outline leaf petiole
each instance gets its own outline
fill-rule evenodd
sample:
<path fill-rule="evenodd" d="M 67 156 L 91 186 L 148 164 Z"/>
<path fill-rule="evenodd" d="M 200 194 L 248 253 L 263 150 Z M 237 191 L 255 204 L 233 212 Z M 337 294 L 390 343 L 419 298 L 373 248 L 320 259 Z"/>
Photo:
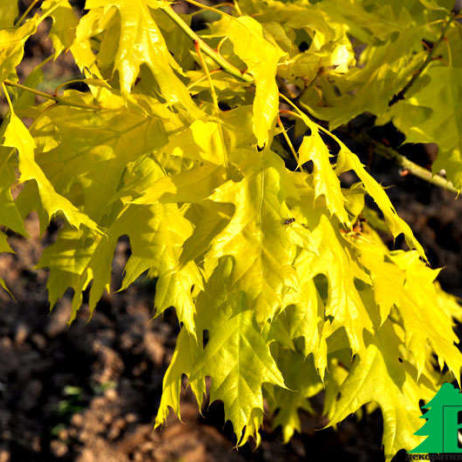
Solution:
<path fill-rule="evenodd" d="M 13 82 L 9 80 L 4 80 L 3 84 L 6 86 L 15 87 L 34 94 L 43 98 L 55 101 L 56 104 L 64 105 L 83 109 L 92 110 L 100 110 L 101 107 L 93 105 L 89 105 L 81 103 L 73 102 L 68 101 L 62 98 L 39 90 L 32 88 L 26 86 L 19 83 Z"/>
<path fill-rule="evenodd" d="M 183 31 L 187 35 L 195 42 L 197 42 L 201 50 L 218 64 L 224 71 L 245 82 L 253 83 L 254 79 L 251 75 L 241 70 L 230 63 L 221 55 L 213 49 L 189 27 L 189 25 L 170 7 L 163 7 L 162 11 L 169 16 L 171 20 L 175 22 Z"/>

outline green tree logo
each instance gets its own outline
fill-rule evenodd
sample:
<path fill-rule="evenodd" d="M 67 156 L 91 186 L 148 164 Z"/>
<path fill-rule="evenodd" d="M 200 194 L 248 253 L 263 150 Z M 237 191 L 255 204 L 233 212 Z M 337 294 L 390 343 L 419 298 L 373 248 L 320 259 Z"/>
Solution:
<path fill-rule="evenodd" d="M 425 423 L 415 434 L 421 436 L 429 436 L 424 441 L 409 453 L 458 453 L 462 454 L 462 445 L 459 441 L 459 432 L 462 428 L 462 393 L 450 383 L 445 383 L 441 387 L 436 396 L 423 407 L 428 410 L 421 418 L 427 419 Z"/>

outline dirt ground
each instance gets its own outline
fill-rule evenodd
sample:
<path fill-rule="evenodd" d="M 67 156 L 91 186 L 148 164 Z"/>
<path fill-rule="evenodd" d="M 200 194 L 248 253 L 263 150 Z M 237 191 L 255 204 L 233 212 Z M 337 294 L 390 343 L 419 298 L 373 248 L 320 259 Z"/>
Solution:
<path fill-rule="evenodd" d="M 0 277 L 4 277 L 16 300 L 11 300 L 6 293 L 0 291 L 0 462 L 171 462 L 292 461 L 329 459 L 347 461 L 383 461 L 381 446 L 381 417 L 379 411 L 359 421 L 352 417 L 340 425 L 338 430 L 315 430 L 321 423 L 315 418 L 303 413 L 303 432 L 284 445 L 279 431 L 270 432 L 271 422 L 265 422 L 261 446 L 255 449 L 250 443 L 237 451 L 230 426 L 224 423 L 222 406 L 217 402 L 199 414 L 189 391 L 183 393 L 183 423 L 172 417 L 164 428 L 153 432 L 153 423 L 160 397 L 163 376 L 172 354 L 178 329 L 175 313 L 169 310 L 162 318 L 153 319 L 152 305 L 155 281 L 139 283 L 123 293 L 107 295 L 100 303 L 92 320 L 88 323 L 88 313 L 84 307 L 71 327 L 66 326 L 70 308 L 70 298 L 66 296 L 50 314 L 47 300 L 46 271 L 33 268 L 55 229 L 51 228 L 46 236 L 39 236 L 38 220 L 33 214 L 27 221 L 29 241 L 10 233 L 10 242 L 17 254 L 0 254 Z M 462 200 L 410 176 L 402 176 L 395 165 L 376 156 L 366 147 L 357 144 L 345 138 L 383 184 L 390 186 L 388 192 L 402 217 L 406 219 L 427 250 L 432 266 L 443 268 L 438 279 L 448 292 L 462 296 L 462 228 L 461 224 Z M 39 34 L 28 44 L 26 64 L 20 70 L 23 76 L 49 52 L 50 43 Z M 48 85 L 71 78 L 75 70 L 67 57 L 46 67 Z M 113 265 L 114 287 L 118 287 L 129 249 L 126 240 L 120 240 Z M 427 165 L 431 161 L 432 150 L 412 146 L 403 152 L 420 164 Z M 387 127 L 374 133 L 380 140 L 384 137 L 394 146 L 402 140 L 395 131 Z M 399 454 L 394 462 L 405 460 L 405 454 Z"/>
<path fill-rule="evenodd" d="M 153 432 L 153 422 L 160 397 L 162 378 L 173 351 L 178 324 L 172 311 L 163 317 L 152 321 L 153 280 L 134 286 L 123 293 L 106 296 L 100 303 L 92 320 L 88 323 L 88 313 L 84 307 L 71 327 L 66 326 L 70 308 L 69 297 L 65 297 L 50 314 L 46 296 L 46 271 L 33 269 L 47 238 L 39 237 L 37 219 L 31 215 L 26 224 L 31 237 L 28 241 L 12 234 L 10 241 L 17 254 L 0 255 L 0 275 L 4 276 L 16 299 L 12 301 L 4 292 L 0 297 L 0 462 L 44 461 L 109 462 L 141 461 L 145 462 L 254 461 L 279 461 L 316 460 L 320 457 L 342 457 L 346 460 L 380 460 L 380 421 L 375 414 L 358 423 L 353 420 L 344 423 L 338 433 L 332 430 L 314 432 L 319 422 L 307 415 L 303 416 L 304 432 L 287 445 L 283 445 L 279 432 L 270 433 L 270 421 L 265 424 L 262 446 L 256 449 L 248 445 L 236 452 L 231 428 L 223 423 L 223 411 L 219 403 L 214 404 L 200 416 L 189 391 L 183 394 L 183 424 L 172 416 L 165 428 Z M 116 253 L 113 267 L 115 286 L 120 280 L 122 266 L 127 256 L 128 244 L 121 240 Z"/>

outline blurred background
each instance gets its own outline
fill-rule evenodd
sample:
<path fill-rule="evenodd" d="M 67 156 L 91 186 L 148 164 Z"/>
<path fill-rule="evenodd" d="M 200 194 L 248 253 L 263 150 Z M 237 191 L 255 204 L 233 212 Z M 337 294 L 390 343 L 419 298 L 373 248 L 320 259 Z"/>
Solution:
<path fill-rule="evenodd" d="M 37 216 L 31 213 L 26 224 L 30 238 L 26 240 L 10 232 L 10 243 L 16 254 L 0 254 L 0 277 L 4 278 L 16 300 L 11 299 L 4 291 L 0 291 L 0 462 L 125 462 L 286 461 L 329 459 L 347 461 L 383 461 L 381 446 L 382 421 L 378 411 L 361 419 L 353 416 L 341 424 L 337 430 L 317 430 L 323 423 L 318 417 L 302 414 L 303 429 L 287 445 L 283 444 L 280 432 L 271 430 L 271 420 L 266 421 L 262 433 L 262 444 L 258 449 L 249 444 L 236 451 L 231 425 L 225 423 L 221 403 L 214 403 L 200 414 L 189 390 L 183 392 L 183 424 L 172 415 L 166 427 L 154 432 L 153 424 L 162 389 L 162 379 L 174 349 L 178 326 L 174 311 L 170 310 L 161 318 L 153 319 L 152 303 L 155 287 L 153 279 L 139 282 L 125 292 L 105 295 L 89 323 L 86 304 L 81 310 L 76 321 L 69 327 L 70 299 L 65 297 L 50 314 L 46 289 L 47 270 L 34 268 L 44 247 L 52 241 L 59 225 L 52 223 L 44 236 L 40 236 Z M 443 268 L 438 279 L 445 290 L 462 297 L 462 203 L 454 195 L 401 172 L 395 164 L 375 155 L 371 146 L 356 144 L 350 140 L 357 124 L 373 125 L 373 117 L 363 117 L 340 130 L 339 134 L 361 158 L 387 190 L 400 215 L 408 222 L 426 249 L 433 267 Z M 48 22 L 44 22 L 38 32 L 27 42 L 25 59 L 18 70 L 21 79 L 53 52 L 47 35 Z M 60 84 L 79 76 L 70 54 L 66 54 L 44 66 L 45 77 L 39 89 L 51 92 Z M 429 166 L 435 154 L 436 146 L 408 145 L 399 150 L 421 166 Z M 123 266 L 130 252 L 128 240 L 122 238 L 117 248 L 113 265 L 113 289 L 120 287 Z M 404 139 L 391 125 L 372 130 L 375 137 L 397 148 Z M 5 101 L 0 101 L 0 116 L 7 112 Z M 201 28 L 201 15 L 195 15 L 195 28 Z M 73 5 L 82 12 L 83 1 L 73 1 Z M 20 3 L 23 12 L 31 0 L 25 0 Z M 406 460 L 405 453 L 400 453 L 394 461 Z M 178 11 L 186 11 L 186 6 L 178 1 Z M 401 246 L 399 241 L 390 245 Z"/>

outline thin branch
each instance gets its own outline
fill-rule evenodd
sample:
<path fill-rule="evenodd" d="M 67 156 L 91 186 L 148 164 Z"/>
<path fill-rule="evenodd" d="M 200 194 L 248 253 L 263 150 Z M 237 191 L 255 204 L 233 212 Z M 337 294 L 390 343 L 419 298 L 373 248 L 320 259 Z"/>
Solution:
<path fill-rule="evenodd" d="M 292 115 L 299 116 L 303 121 L 305 117 L 310 117 L 306 113 L 299 108 L 292 100 L 283 94 L 284 93 L 279 92 L 279 97 L 282 99 L 294 109 L 299 114 L 292 113 Z M 289 113 L 292 111 L 287 111 L 285 112 Z"/>
<path fill-rule="evenodd" d="M 195 49 L 200 61 L 202 67 L 207 77 L 208 82 L 210 87 L 210 91 L 212 98 L 213 103 L 215 112 L 217 115 L 219 112 L 218 99 L 210 72 L 202 54 L 200 48 L 199 43 L 195 40 L 194 45 Z"/>
<path fill-rule="evenodd" d="M 203 75 L 195 81 L 191 82 L 187 87 L 188 91 L 189 91 L 197 85 L 201 83 L 205 80 L 208 80 L 208 76 L 207 75 Z M 211 75 L 216 74 L 222 72 L 222 70 L 220 69 L 216 69 L 209 71 L 210 76 Z"/>
<path fill-rule="evenodd" d="M 458 195 L 460 192 L 451 182 L 440 175 L 434 174 L 430 171 L 413 162 L 393 148 L 383 145 L 367 135 L 363 135 L 357 139 L 359 142 L 370 143 L 374 145 L 374 152 L 381 156 L 392 160 L 406 171 L 415 176 L 434 185 Z"/>
<path fill-rule="evenodd" d="M 17 20 L 16 25 L 18 26 L 26 19 L 28 15 L 34 7 L 40 0 L 33 0 L 29 6 L 24 12 L 21 17 Z"/>
<path fill-rule="evenodd" d="M 223 14 L 223 12 L 219 10 L 218 11 L 218 7 L 223 6 L 235 7 L 235 5 L 234 4 L 229 2 L 225 2 L 218 4 L 214 7 L 208 6 L 210 5 L 203 4 L 194 0 L 185 0 L 186 2 L 199 8 L 208 10 L 214 12 L 218 14 Z"/>
<path fill-rule="evenodd" d="M 11 113 L 14 113 L 14 110 L 12 102 L 6 87 L 4 82 L 2 82 L 1 86 L 8 105 L 9 109 Z"/>
<path fill-rule="evenodd" d="M 282 122 L 280 116 L 278 116 L 277 122 L 282 132 L 284 138 L 294 158 L 297 163 L 297 169 L 301 170 L 300 160 L 298 155 Z"/>
<path fill-rule="evenodd" d="M 234 7 L 239 16 L 242 16 L 242 12 L 239 5 L 238 0 L 234 0 Z"/>
<path fill-rule="evenodd" d="M 451 192 L 458 196 L 460 192 L 451 182 L 440 175 L 434 174 L 430 171 L 413 162 L 399 152 L 392 148 L 379 143 L 370 136 L 364 134 L 356 138 L 358 142 L 374 144 L 376 153 L 381 156 L 394 161 L 399 166 L 413 175 L 436 186 Z M 310 116 L 303 111 L 288 98 L 280 92 L 280 97 L 296 110 L 296 112 L 290 111 L 283 112 L 298 118 L 306 123 L 306 119 L 310 119 Z M 317 125 L 319 129 L 323 131 L 330 136 L 336 141 L 340 141 L 336 136 L 313 120 L 312 122 Z"/>
<path fill-rule="evenodd" d="M 455 14 L 451 14 L 444 26 L 439 37 L 433 45 L 426 58 L 419 69 L 413 74 L 411 78 L 405 86 L 396 94 L 393 97 L 389 102 L 389 107 L 404 99 L 405 95 L 414 84 L 417 80 L 422 74 L 431 62 L 434 54 L 436 50 L 439 46 L 444 40 L 447 32 L 452 22 L 456 18 Z"/>
<path fill-rule="evenodd" d="M 14 87 L 18 88 L 49 100 L 53 100 L 57 104 L 85 109 L 90 110 L 100 110 L 102 107 L 92 105 L 88 105 L 75 102 L 71 102 L 58 96 L 54 95 L 31 88 L 24 85 L 7 80 L 2 83 L 7 86 Z"/>
<path fill-rule="evenodd" d="M 74 84 L 77 83 L 85 83 L 87 79 L 83 78 L 79 79 L 74 79 L 67 81 L 63 82 L 56 86 L 54 90 L 53 95 L 58 95 L 59 91 L 68 85 Z"/>
<path fill-rule="evenodd" d="M 170 7 L 168 6 L 162 8 L 162 11 L 170 17 L 183 31 L 187 35 L 195 42 L 198 42 L 201 50 L 218 64 L 224 71 L 245 82 L 252 83 L 254 80 L 252 76 L 244 71 L 242 71 L 229 62 L 220 54 L 212 48 L 190 28 L 188 24 Z"/>

